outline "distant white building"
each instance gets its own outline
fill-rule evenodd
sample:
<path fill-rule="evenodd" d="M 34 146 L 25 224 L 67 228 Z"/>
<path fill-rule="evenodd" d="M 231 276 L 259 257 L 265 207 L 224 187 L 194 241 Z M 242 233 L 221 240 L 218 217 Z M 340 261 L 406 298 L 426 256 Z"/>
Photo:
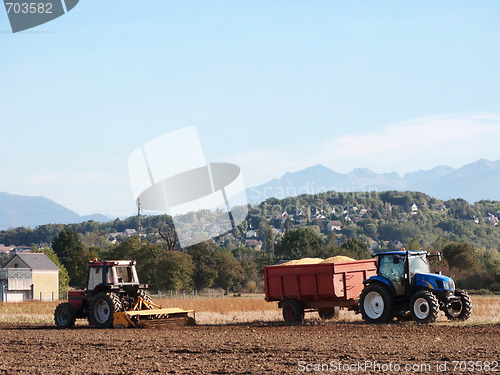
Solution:
<path fill-rule="evenodd" d="M 246 238 L 248 239 L 252 238 L 256 238 L 257 236 L 257 232 L 253 230 L 250 230 L 246 232 Z"/>

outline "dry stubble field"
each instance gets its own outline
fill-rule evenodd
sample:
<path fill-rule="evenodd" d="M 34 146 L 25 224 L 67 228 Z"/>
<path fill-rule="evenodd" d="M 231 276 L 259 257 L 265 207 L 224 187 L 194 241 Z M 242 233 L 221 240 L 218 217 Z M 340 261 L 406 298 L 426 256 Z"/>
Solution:
<path fill-rule="evenodd" d="M 333 373 L 424 373 L 471 374 L 500 372 L 500 366 L 485 367 L 486 362 L 498 361 L 500 345 L 500 297 L 473 297 L 474 308 L 473 317 L 466 323 L 449 323 L 442 316 L 435 325 L 423 326 L 412 323 L 398 323 L 376 326 L 363 324 L 358 315 L 348 312 L 343 313 L 338 321 L 322 322 L 312 312 L 304 325 L 288 325 L 283 322 L 275 303 L 267 303 L 260 298 L 245 297 L 220 299 L 162 300 L 161 305 L 196 309 L 198 326 L 155 329 L 100 330 L 89 328 L 83 320 L 72 330 L 58 330 L 53 327 L 52 311 L 56 303 L 0 304 L 0 374 L 18 373 L 39 374 L 67 373 L 106 374 L 146 374 L 150 373 L 201 374 L 318 373 L 315 369 Z"/>

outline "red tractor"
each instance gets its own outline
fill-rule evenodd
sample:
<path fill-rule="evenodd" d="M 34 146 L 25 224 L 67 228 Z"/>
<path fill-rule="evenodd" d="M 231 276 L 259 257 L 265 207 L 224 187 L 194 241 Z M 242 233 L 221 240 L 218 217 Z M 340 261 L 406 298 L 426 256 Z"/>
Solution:
<path fill-rule="evenodd" d="M 94 260 L 89 263 L 88 282 L 86 290 L 68 291 L 68 302 L 61 303 L 56 308 L 54 316 L 55 323 L 58 328 L 68 328 L 73 327 L 77 318 L 87 319 L 90 324 L 98 328 L 125 327 L 134 327 L 138 325 L 140 320 L 162 320 L 170 318 L 183 318 L 187 321 L 187 317 L 191 310 L 184 310 L 172 308 L 164 309 L 153 303 L 150 295 L 146 290 L 148 286 L 139 282 L 135 266 L 136 262 L 128 260 L 108 261 L 100 261 Z"/>

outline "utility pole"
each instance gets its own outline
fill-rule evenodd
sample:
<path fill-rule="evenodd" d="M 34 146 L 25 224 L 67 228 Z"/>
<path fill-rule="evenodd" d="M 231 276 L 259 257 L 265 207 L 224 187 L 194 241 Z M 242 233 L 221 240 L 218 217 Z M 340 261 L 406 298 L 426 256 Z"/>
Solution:
<path fill-rule="evenodd" d="M 140 237 L 141 231 L 141 216 L 140 209 L 141 211 L 140 204 L 140 198 L 138 198 L 137 201 L 137 205 L 138 209 L 137 218 L 138 229 L 139 241 L 141 237 L 141 235 Z"/>

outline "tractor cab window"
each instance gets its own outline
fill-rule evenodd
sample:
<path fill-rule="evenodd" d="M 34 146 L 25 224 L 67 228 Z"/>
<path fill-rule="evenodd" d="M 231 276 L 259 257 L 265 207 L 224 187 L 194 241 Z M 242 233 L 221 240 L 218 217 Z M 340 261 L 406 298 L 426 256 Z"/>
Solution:
<path fill-rule="evenodd" d="M 397 255 L 389 255 L 385 256 L 380 256 L 379 262 L 379 274 L 384 277 L 391 281 L 397 292 L 399 295 L 399 289 L 404 288 L 404 258 Z"/>
<path fill-rule="evenodd" d="M 423 255 L 414 256 L 410 256 L 409 260 L 410 278 L 413 279 L 413 276 L 417 274 L 424 273 L 430 273 L 430 270 L 428 262 L 425 254 L 421 254 Z"/>
<path fill-rule="evenodd" d="M 116 274 L 116 282 L 119 283 L 137 283 L 138 281 L 137 276 L 134 271 L 135 270 L 131 267 L 114 267 L 114 270 Z"/>
<path fill-rule="evenodd" d="M 88 290 L 94 290 L 97 285 L 102 283 L 102 269 L 99 267 L 90 267 L 89 270 L 88 286 Z"/>

